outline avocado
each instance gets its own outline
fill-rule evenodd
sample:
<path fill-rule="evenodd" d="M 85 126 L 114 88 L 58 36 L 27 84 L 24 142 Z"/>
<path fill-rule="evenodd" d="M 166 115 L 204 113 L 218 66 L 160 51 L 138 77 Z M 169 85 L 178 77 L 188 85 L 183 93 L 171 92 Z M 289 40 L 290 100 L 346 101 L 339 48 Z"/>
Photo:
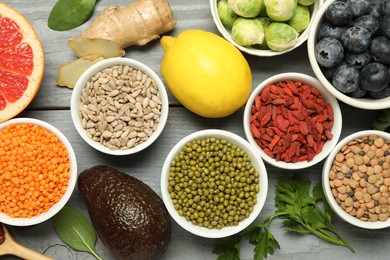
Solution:
<path fill-rule="evenodd" d="M 125 259 L 148 260 L 161 258 L 168 246 L 171 234 L 171 223 L 169 215 L 160 197 L 147 185 L 138 179 L 111 167 L 102 165 L 98 165 L 81 172 L 78 178 L 78 187 L 86 203 L 91 220 L 98 236 L 105 246 L 119 259 Z"/>

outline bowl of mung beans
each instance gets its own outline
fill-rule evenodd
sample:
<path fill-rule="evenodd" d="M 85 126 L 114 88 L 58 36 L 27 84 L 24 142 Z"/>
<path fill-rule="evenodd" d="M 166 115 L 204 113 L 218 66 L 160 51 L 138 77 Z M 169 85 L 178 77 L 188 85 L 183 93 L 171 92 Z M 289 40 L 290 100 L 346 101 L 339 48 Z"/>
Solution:
<path fill-rule="evenodd" d="M 62 209 L 72 195 L 77 179 L 77 164 L 75 154 L 71 145 L 65 136 L 55 127 L 41 120 L 28 118 L 15 118 L 0 124 L 0 158 L 1 162 L 0 177 L 0 222 L 6 224 L 14 226 L 29 226 L 41 223 L 49 219 Z"/>
<path fill-rule="evenodd" d="M 263 207 L 266 199 L 268 187 L 268 180 L 265 166 L 261 158 L 257 156 L 248 142 L 236 134 L 224 130 L 208 129 L 192 133 L 179 141 L 171 150 L 164 163 L 161 176 L 161 192 L 164 203 L 173 219 L 184 229 L 198 236 L 209 238 L 217 238 L 226 237 L 237 233 L 247 227 L 257 218 Z"/>
<path fill-rule="evenodd" d="M 369 229 L 378 229 L 390 227 L 390 134 L 386 132 L 374 130 L 365 130 L 357 132 L 346 137 L 340 141 L 332 152 L 328 157 L 323 167 L 322 178 L 324 192 L 327 200 L 334 212 L 341 218 L 347 222 L 358 227 Z"/>
<path fill-rule="evenodd" d="M 72 93 L 71 102 L 71 116 L 76 129 L 80 136 L 92 147 L 101 152 L 112 155 L 127 155 L 139 152 L 150 146 L 161 134 L 167 121 L 169 106 L 167 93 L 164 85 L 160 78 L 151 68 L 140 62 L 129 58 L 117 57 L 102 60 L 94 64 L 83 73 L 78 80 Z"/>

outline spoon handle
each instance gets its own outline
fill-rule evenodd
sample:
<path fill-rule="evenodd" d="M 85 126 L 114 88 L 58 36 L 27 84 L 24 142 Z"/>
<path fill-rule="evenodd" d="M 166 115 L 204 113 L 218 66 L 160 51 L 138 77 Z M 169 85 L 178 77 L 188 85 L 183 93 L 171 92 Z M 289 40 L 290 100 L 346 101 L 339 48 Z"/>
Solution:
<path fill-rule="evenodd" d="M 13 247 L 12 254 L 21 258 L 28 260 L 54 260 L 54 259 L 37 252 L 33 250 L 23 246 L 20 244 L 15 242 L 13 245 Z"/>

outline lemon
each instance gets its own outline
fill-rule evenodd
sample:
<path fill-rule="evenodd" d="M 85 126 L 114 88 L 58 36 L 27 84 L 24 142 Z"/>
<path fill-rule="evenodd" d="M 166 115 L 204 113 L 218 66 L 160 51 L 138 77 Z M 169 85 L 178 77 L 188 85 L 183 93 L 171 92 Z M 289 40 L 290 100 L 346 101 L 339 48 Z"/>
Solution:
<path fill-rule="evenodd" d="M 209 118 L 218 118 L 225 117 L 232 114 L 244 105 L 249 97 L 252 85 L 252 74 L 248 63 L 239 50 L 223 38 L 213 33 L 201 30 L 187 30 L 180 33 L 177 38 L 169 36 L 163 36 L 160 41 L 164 51 L 164 55 L 160 67 L 161 73 L 171 92 L 178 101 L 189 110 L 201 116 Z"/>

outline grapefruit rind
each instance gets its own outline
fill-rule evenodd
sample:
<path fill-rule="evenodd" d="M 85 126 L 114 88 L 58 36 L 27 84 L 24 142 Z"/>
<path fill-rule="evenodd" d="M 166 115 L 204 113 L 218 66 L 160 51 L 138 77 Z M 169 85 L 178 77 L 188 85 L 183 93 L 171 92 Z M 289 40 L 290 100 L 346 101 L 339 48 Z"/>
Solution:
<path fill-rule="evenodd" d="M 4 109 L 0 111 L 0 122 L 3 122 L 18 115 L 21 112 L 29 105 L 36 95 L 38 91 L 42 81 L 44 70 L 44 55 L 42 45 L 37 35 L 35 30 L 28 20 L 20 13 L 11 7 L 5 4 L 0 2 L 0 16 L 7 17 L 15 21 L 19 28 L 23 36 L 22 42 L 25 42 L 31 46 L 33 54 L 33 60 L 34 68 L 31 75 L 27 77 L 29 81 L 27 88 L 21 97 L 16 101 L 12 103 L 7 103 L 7 105 Z"/>

